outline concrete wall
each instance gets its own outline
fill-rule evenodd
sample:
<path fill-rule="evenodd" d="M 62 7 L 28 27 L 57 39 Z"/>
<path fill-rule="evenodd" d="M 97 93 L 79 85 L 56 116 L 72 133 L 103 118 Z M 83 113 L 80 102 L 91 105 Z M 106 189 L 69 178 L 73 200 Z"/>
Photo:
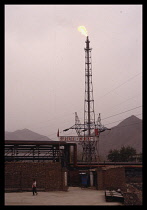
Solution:
<path fill-rule="evenodd" d="M 5 164 L 5 190 L 7 190 L 11 188 L 11 190 L 31 190 L 32 182 L 35 177 L 37 184 L 37 188 L 43 190 L 47 191 L 56 190 L 67 190 L 66 182 L 65 178 L 66 178 L 64 170 L 61 167 L 60 163 L 45 163 L 41 162 L 35 163 L 30 162 L 25 163 L 16 162 L 6 163 Z"/>
<path fill-rule="evenodd" d="M 115 167 L 106 167 L 98 168 L 97 171 L 97 189 L 100 190 L 104 190 L 106 189 L 111 190 L 115 190 L 120 189 L 124 191 L 125 191 L 126 187 L 125 178 L 125 169 L 123 167 L 115 166 L 117 167 L 113 166 Z"/>

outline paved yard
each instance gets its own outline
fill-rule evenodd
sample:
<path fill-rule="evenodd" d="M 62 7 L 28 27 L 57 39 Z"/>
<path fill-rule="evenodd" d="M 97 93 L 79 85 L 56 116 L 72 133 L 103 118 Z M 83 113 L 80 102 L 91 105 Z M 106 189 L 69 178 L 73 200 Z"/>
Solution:
<path fill-rule="evenodd" d="M 68 192 L 62 191 L 42 192 L 39 192 L 37 196 L 33 196 L 31 192 L 21 192 L 5 193 L 5 205 L 107 205 L 105 206 L 112 205 L 122 205 L 121 203 L 113 202 L 106 202 L 105 199 L 104 191 L 99 191 L 92 189 L 82 189 L 78 187 L 69 187 Z"/>

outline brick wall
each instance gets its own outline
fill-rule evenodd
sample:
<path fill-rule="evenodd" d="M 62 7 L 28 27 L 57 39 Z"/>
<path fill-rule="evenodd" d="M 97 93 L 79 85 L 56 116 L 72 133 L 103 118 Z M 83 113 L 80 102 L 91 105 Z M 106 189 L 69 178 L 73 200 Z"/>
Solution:
<path fill-rule="evenodd" d="M 60 163 L 45 163 L 41 162 L 37 163 L 32 163 L 27 162 L 27 163 L 14 162 L 10 163 L 5 163 L 5 189 L 7 190 L 8 188 L 14 190 L 31 190 L 32 182 L 35 177 L 37 184 L 37 188 L 40 189 L 47 191 L 54 190 L 67 190 L 67 186 L 65 186 L 65 180 L 64 171 L 61 167 Z"/>
<path fill-rule="evenodd" d="M 112 190 L 118 189 L 118 188 L 124 191 L 125 191 L 126 187 L 125 178 L 125 171 L 123 167 L 119 167 L 115 166 L 117 167 L 107 167 L 99 168 L 97 172 L 98 188 L 97 186 L 98 190 L 102 190 L 103 188 L 103 190 L 107 189 Z"/>

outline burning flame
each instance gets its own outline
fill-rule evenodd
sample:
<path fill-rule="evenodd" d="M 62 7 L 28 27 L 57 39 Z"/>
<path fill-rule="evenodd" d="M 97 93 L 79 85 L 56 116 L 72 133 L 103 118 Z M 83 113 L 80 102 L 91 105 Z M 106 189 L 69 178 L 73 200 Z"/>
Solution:
<path fill-rule="evenodd" d="M 88 36 L 88 33 L 85 27 L 83 26 L 79 26 L 78 28 L 78 32 L 79 30 L 83 35 Z"/>

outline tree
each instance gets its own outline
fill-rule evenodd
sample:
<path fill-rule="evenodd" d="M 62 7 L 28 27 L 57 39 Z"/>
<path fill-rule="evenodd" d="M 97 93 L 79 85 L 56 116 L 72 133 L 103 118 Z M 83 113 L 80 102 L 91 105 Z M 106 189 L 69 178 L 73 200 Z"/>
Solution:
<path fill-rule="evenodd" d="M 133 147 L 129 146 L 125 147 L 123 145 L 120 150 L 114 149 L 115 150 L 110 150 L 108 155 L 107 157 L 109 161 L 116 162 L 126 162 L 131 161 L 133 160 L 133 156 L 136 155 L 136 151 Z"/>
<path fill-rule="evenodd" d="M 133 156 L 136 155 L 136 150 L 132 147 L 128 146 L 126 147 L 122 146 L 124 147 L 121 147 L 120 152 L 120 158 L 122 162 L 126 162 L 131 161 L 133 160 Z"/>
<path fill-rule="evenodd" d="M 108 156 L 107 157 L 109 161 L 115 162 L 119 162 L 120 160 L 120 155 L 119 150 L 113 149 L 115 150 L 110 150 Z"/>

